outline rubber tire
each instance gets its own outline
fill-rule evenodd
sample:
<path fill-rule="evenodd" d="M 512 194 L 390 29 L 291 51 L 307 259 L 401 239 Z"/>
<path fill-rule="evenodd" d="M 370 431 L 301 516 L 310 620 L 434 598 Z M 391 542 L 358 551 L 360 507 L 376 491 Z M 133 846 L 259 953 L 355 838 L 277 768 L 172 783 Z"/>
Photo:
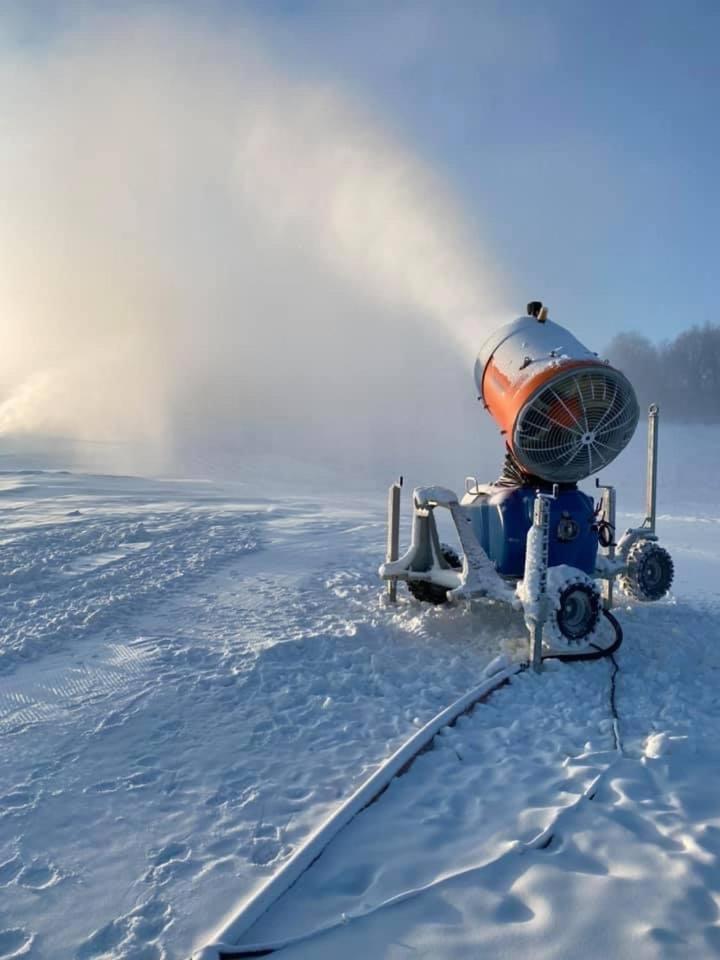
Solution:
<path fill-rule="evenodd" d="M 659 600 L 667 594 L 672 585 L 674 577 L 674 564 L 670 553 L 654 541 L 640 540 L 631 546 L 628 555 L 628 570 L 619 580 L 620 586 L 626 596 L 639 601 L 651 602 Z"/>
<path fill-rule="evenodd" d="M 623 641 L 623 632 L 620 624 L 610 611 L 603 609 L 602 614 L 609 622 L 614 631 L 615 637 L 612 643 L 607 647 L 602 647 L 592 644 L 593 650 L 579 653 L 551 653 L 543 655 L 543 660 L 554 659 L 564 662 L 592 661 L 607 657 L 612 658 L 613 654 L 619 649 Z"/>
<path fill-rule="evenodd" d="M 451 546 L 441 542 L 441 550 L 443 558 L 449 565 L 453 569 L 462 570 L 462 559 L 456 550 Z"/>
<path fill-rule="evenodd" d="M 408 580 L 407 584 L 409 591 L 415 599 L 435 605 L 441 605 L 447 602 L 447 588 L 428 581 Z M 441 550 L 443 558 L 452 569 L 462 570 L 462 562 L 457 552 L 451 547 L 445 544 L 441 544 Z"/>
<path fill-rule="evenodd" d="M 562 591 L 559 598 L 560 606 L 555 615 L 558 630 L 569 643 L 579 643 L 596 629 L 602 612 L 601 599 L 596 589 L 588 584 L 580 582 L 568 584 Z M 567 614 L 565 608 L 572 595 L 579 592 L 585 596 L 587 604 L 588 618 L 582 623 L 582 629 L 572 629 L 565 620 Z"/>

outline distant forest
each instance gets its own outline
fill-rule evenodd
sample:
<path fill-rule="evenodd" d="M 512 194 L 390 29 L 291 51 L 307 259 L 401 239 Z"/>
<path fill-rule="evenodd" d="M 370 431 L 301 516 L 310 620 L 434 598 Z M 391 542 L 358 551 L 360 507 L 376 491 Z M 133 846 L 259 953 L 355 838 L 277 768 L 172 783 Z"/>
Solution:
<path fill-rule="evenodd" d="M 636 390 L 641 406 L 654 402 L 660 403 L 664 418 L 675 421 L 699 423 L 720 423 L 720 326 L 707 325 L 689 329 L 670 342 L 657 345 L 638 333 L 633 332 L 617 334 L 607 349 L 607 355 L 611 363 L 628 376 Z"/>

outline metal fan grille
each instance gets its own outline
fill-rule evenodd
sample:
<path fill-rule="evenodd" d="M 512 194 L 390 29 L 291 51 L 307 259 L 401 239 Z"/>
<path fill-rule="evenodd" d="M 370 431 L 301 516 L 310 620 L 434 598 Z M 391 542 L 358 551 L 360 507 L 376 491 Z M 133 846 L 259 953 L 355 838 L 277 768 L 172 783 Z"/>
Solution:
<path fill-rule="evenodd" d="M 623 450 L 633 436 L 639 417 L 639 408 L 632 385 L 621 373 L 609 367 L 593 367 L 572 370 L 543 386 L 521 411 L 516 422 L 513 440 L 516 456 L 528 472 L 552 482 L 563 483 L 576 482 L 604 468 Z"/>

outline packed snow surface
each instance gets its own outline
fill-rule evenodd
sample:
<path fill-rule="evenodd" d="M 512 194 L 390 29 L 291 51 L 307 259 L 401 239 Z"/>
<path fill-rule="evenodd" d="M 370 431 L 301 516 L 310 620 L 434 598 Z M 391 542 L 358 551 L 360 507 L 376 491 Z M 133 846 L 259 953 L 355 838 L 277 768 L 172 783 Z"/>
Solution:
<path fill-rule="evenodd" d="M 249 487 L 9 470 L 0 476 L 0 738 L 0 959 L 147 960 L 184 957 L 207 941 L 246 896 L 277 871 L 313 828 L 417 728 L 482 679 L 483 670 L 497 654 L 525 655 L 522 615 L 499 605 L 437 609 L 418 605 L 403 591 L 397 609 L 383 605 L 376 569 L 384 551 L 384 499 L 261 496 Z M 720 671 L 720 616 L 716 592 L 720 519 L 713 500 L 679 493 L 663 502 L 659 531 L 678 567 L 673 597 L 656 605 L 623 604 L 618 613 L 625 631 L 616 680 L 617 725 L 609 706 L 612 668 L 607 662 L 549 666 L 544 675 L 522 674 L 450 729 L 338 837 L 286 896 L 245 935 L 248 944 L 301 936 L 281 957 L 423 957 L 706 957 L 720 954 L 720 721 L 716 693 Z"/>
<path fill-rule="evenodd" d="M 2 515 L 0 697 L 0 958 L 26 954 L 39 959 L 181 957 L 190 952 L 257 883 L 278 868 L 316 823 L 411 733 L 469 687 L 497 650 L 497 631 L 477 629 L 467 611 L 440 612 L 405 603 L 397 612 L 381 605 L 377 567 L 385 536 L 382 504 L 251 499 L 210 485 L 38 472 L 0 475 Z"/>

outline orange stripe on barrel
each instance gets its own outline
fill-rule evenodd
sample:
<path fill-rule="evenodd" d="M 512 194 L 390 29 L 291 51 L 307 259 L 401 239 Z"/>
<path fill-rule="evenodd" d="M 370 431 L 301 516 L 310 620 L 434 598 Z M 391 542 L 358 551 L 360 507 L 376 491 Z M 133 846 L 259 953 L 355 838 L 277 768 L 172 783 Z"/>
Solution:
<path fill-rule="evenodd" d="M 523 376 L 519 383 L 514 382 L 498 368 L 491 357 L 486 366 L 482 381 L 482 400 L 511 447 L 515 423 L 519 414 L 531 396 L 541 388 L 562 377 L 573 369 L 605 367 L 599 360 L 555 360 L 551 365 L 543 366 L 535 375 Z M 569 413 L 566 405 L 559 404 L 559 413 L 556 420 L 563 425 L 571 426 L 573 411 Z"/>

